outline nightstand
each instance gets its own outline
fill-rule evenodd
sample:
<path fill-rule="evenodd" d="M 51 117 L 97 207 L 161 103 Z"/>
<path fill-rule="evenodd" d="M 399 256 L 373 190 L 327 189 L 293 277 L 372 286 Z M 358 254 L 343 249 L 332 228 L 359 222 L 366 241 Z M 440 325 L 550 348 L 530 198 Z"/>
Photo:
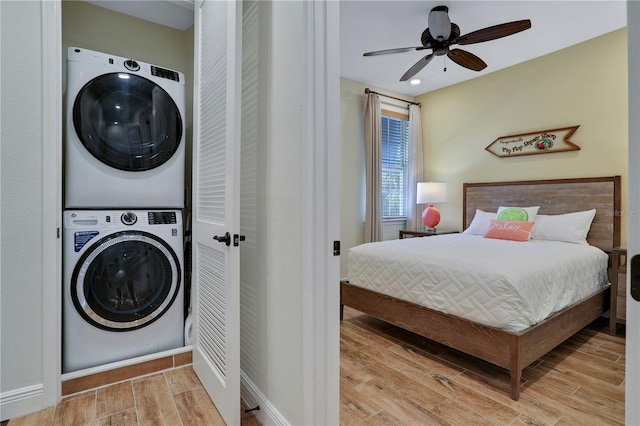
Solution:
<path fill-rule="evenodd" d="M 399 230 L 399 239 L 417 237 L 434 236 L 438 235 L 455 234 L 459 233 L 459 231 L 442 231 L 430 232 L 418 230 Z"/>
<path fill-rule="evenodd" d="M 609 332 L 612 336 L 616 334 L 616 328 L 617 324 L 626 324 L 626 273 L 627 249 L 619 247 L 614 247 L 612 251 L 611 291 L 610 306 L 610 317 Z"/>

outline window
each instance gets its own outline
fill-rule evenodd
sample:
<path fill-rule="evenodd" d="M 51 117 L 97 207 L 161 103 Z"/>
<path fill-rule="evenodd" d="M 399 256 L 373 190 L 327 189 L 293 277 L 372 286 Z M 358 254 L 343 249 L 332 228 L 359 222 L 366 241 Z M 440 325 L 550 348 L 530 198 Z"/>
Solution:
<path fill-rule="evenodd" d="M 382 213 L 383 219 L 406 219 L 406 211 L 405 202 L 407 195 L 407 189 L 408 177 L 407 173 L 408 153 L 409 127 L 408 119 L 399 118 L 387 115 L 382 115 L 382 156 L 381 163 L 382 174 L 381 178 L 382 194 Z"/>

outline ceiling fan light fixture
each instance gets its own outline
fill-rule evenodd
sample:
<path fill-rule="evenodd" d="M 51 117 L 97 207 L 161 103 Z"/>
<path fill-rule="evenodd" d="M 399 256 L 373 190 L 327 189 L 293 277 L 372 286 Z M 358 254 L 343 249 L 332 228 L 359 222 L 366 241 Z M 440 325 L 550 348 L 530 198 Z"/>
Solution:
<path fill-rule="evenodd" d="M 410 80 L 410 84 L 415 85 L 417 85 L 421 83 L 422 82 L 421 79 L 417 78 L 415 78 Z"/>
<path fill-rule="evenodd" d="M 443 41 L 449 39 L 451 31 L 451 23 L 448 14 L 448 8 L 445 6 L 439 6 L 432 9 L 429 14 L 428 21 L 428 27 L 432 37 L 437 40 Z"/>
<path fill-rule="evenodd" d="M 531 21 L 527 19 L 499 24 L 477 30 L 461 36 L 459 26 L 451 22 L 448 15 L 448 7 L 443 5 L 432 8 L 428 17 L 429 27 L 422 32 L 420 40 L 422 46 L 388 49 L 364 53 L 364 56 L 372 56 L 431 49 L 432 53 L 428 54 L 420 59 L 404 73 L 400 79 L 401 83 L 408 81 L 412 84 L 421 84 L 417 81 L 413 81 L 413 77 L 432 61 L 433 57 L 445 56 L 445 62 L 444 71 L 447 71 L 446 64 L 446 57 L 450 58 L 454 63 L 470 70 L 479 72 L 486 68 L 487 64 L 480 58 L 468 51 L 452 47 L 452 46 L 474 44 L 502 38 L 531 28 Z"/>

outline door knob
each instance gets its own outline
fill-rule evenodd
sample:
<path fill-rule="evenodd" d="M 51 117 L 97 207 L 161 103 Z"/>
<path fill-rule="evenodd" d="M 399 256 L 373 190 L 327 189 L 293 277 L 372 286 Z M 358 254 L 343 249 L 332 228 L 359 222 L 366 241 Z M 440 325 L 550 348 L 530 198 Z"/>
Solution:
<path fill-rule="evenodd" d="M 228 246 L 230 246 L 231 242 L 231 236 L 229 232 L 226 232 L 224 236 L 214 236 L 213 239 L 219 242 L 224 243 Z"/>

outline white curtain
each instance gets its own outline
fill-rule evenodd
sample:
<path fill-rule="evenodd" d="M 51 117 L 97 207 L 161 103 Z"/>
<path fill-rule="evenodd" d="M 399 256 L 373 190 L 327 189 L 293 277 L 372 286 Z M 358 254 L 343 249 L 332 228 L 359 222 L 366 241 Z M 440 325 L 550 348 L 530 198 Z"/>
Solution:
<path fill-rule="evenodd" d="M 364 242 L 371 242 L 382 240 L 381 166 L 381 141 L 382 137 L 381 126 L 381 110 L 379 96 L 370 92 L 366 97 L 364 111 L 364 130 L 365 152 L 366 187 L 365 229 Z"/>
<path fill-rule="evenodd" d="M 409 104 L 409 130 L 408 163 L 408 192 L 406 202 L 407 219 L 406 224 L 407 229 L 412 230 L 422 230 L 424 227 L 421 216 L 424 206 L 416 204 L 417 187 L 417 183 L 423 181 L 423 148 L 422 137 L 421 110 L 420 106 L 413 104 Z"/>

